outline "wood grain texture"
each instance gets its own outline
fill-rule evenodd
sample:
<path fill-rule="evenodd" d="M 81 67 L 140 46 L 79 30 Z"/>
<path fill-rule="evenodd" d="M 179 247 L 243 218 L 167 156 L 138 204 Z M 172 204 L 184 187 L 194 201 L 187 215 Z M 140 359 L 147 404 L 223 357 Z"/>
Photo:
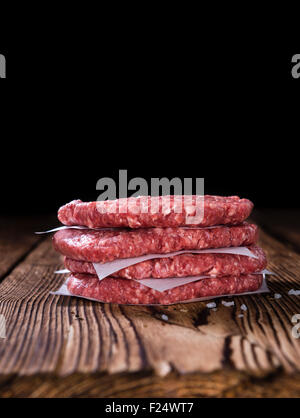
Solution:
<path fill-rule="evenodd" d="M 54 274 L 55 270 L 62 267 L 62 259 L 52 248 L 50 236 L 41 241 L 11 271 L 0 284 L 0 314 L 5 315 L 7 336 L 0 340 L 0 386 L 3 396 L 29 394 L 30 380 L 32 384 L 32 396 L 52 396 L 57 396 L 58 388 L 74 378 L 74 392 L 66 388 L 63 396 L 122 396 L 122 390 L 129 396 L 157 396 L 166 378 L 169 383 L 170 396 L 244 396 L 237 388 L 245 384 L 244 391 L 251 396 L 256 396 L 248 387 L 251 379 L 268 376 L 268 387 L 277 387 L 270 377 L 282 370 L 291 375 L 290 396 L 299 392 L 299 378 L 294 374 L 300 370 L 300 340 L 292 337 L 292 316 L 300 311 L 300 297 L 287 295 L 291 288 L 300 289 L 300 255 L 266 233 L 261 233 L 260 243 L 266 251 L 270 262 L 268 267 L 277 274 L 269 279 L 270 294 L 230 298 L 235 302 L 234 308 L 222 306 L 221 299 L 216 299 L 217 311 L 209 310 L 204 302 L 155 307 L 122 306 L 105 304 L 74 298 L 49 295 L 50 291 L 58 288 L 64 277 Z M 209 382 L 213 375 L 220 384 L 215 391 L 204 385 L 202 390 L 192 381 Z M 93 390 L 92 382 L 103 381 L 103 386 Z M 257 396 L 263 396 L 268 392 L 261 387 Z M 134 386 L 132 376 L 137 376 L 140 383 Z M 241 312 L 242 303 L 248 307 L 247 311 Z M 276 300 L 273 293 L 279 293 L 283 296 Z M 43 373 L 46 377 L 43 386 L 41 381 Z M 168 316 L 168 322 L 162 319 L 163 314 Z M 289 377 L 281 375 L 282 382 Z M 186 384 L 189 390 L 185 391 Z"/>
<path fill-rule="evenodd" d="M 7 398 L 15 397 L 44 398 L 90 397 L 117 398 L 145 398 L 149 397 L 158 398 L 164 397 L 171 398 L 238 397 L 275 397 L 300 397 L 300 375 L 290 377 L 280 372 L 265 378 L 254 378 L 244 373 L 231 370 L 223 370 L 207 374 L 196 373 L 185 375 L 179 375 L 173 372 L 165 377 L 160 377 L 148 372 L 108 374 L 75 374 L 65 377 L 59 377 L 51 375 L 39 375 L 19 377 L 9 376 L 0 379 L 0 397 Z"/>

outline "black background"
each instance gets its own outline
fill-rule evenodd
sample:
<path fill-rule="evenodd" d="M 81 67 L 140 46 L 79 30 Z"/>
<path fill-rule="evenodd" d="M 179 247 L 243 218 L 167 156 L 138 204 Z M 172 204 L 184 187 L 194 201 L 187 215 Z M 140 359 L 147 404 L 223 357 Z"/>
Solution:
<path fill-rule="evenodd" d="M 72 199 L 93 200 L 97 198 L 96 181 L 102 177 L 118 178 L 118 169 L 128 169 L 128 179 L 138 176 L 148 180 L 152 177 L 205 177 L 205 193 L 230 195 L 235 194 L 252 199 L 257 207 L 299 207 L 299 105 L 300 79 L 292 79 L 292 55 L 300 52 L 294 33 L 282 30 L 272 32 L 268 29 L 257 34 L 255 26 L 248 32 L 222 30 L 217 35 L 211 31 L 199 34 L 198 27 L 183 28 L 176 24 L 176 31 L 158 31 L 156 26 L 144 30 L 141 22 L 139 30 L 131 26 L 113 27 L 105 30 L 65 32 L 64 37 L 55 36 L 55 28 L 45 37 L 38 30 L 30 36 L 20 36 L 10 42 L 9 37 L 1 36 L 0 53 L 5 54 L 7 61 L 7 80 L 0 80 L 1 162 L 1 212 L 18 214 L 56 211 L 59 206 Z"/>

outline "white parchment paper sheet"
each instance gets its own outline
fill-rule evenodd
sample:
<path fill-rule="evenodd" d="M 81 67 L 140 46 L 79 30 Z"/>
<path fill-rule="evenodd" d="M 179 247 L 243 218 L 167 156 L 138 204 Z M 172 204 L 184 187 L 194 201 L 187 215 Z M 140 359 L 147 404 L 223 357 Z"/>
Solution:
<path fill-rule="evenodd" d="M 132 228 L 134 229 L 123 227 L 114 227 L 94 228 L 90 228 L 86 226 L 73 225 L 71 226 L 64 225 L 62 226 L 56 227 L 52 229 L 44 231 L 39 231 L 34 233 L 37 234 L 45 234 L 55 232 L 60 230 L 69 229 L 80 229 L 101 230 L 117 230 L 115 231 L 127 229 L 130 231 L 134 231 L 138 229 L 136 228 Z M 228 227 L 231 225 L 214 225 L 216 226 L 200 227 L 176 227 L 174 228 L 191 229 L 212 229 L 222 227 Z"/>
<path fill-rule="evenodd" d="M 99 279 L 100 280 L 120 270 L 135 264 L 148 260 L 158 258 L 166 258 L 182 254 L 188 253 L 192 254 L 193 253 L 197 254 L 212 253 L 233 254 L 242 255 L 254 258 L 258 258 L 246 247 L 228 247 L 226 248 L 207 249 L 199 250 L 185 250 L 173 252 L 165 254 L 147 254 L 142 256 L 130 258 L 120 259 L 105 263 L 92 263 L 95 269 Z"/>
<path fill-rule="evenodd" d="M 101 230 L 114 230 L 125 229 L 123 228 L 89 228 L 85 226 L 79 226 L 75 225 L 77 226 L 61 226 L 45 231 L 39 231 L 34 233 L 37 234 L 45 234 L 55 232 L 60 230 L 69 229 L 84 229 Z"/>
<path fill-rule="evenodd" d="M 212 276 L 208 276 L 202 275 L 204 276 L 196 276 L 177 278 L 178 277 L 173 278 L 163 279 L 147 279 L 135 280 L 142 284 L 146 286 L 161 292 L 186 284 L 207 278 L 212 279 L 210 278 L 214 278 Z M 255 274 L 274 274 L 266 270 L 262 271 L 264 272 L 254 273 Z"/>

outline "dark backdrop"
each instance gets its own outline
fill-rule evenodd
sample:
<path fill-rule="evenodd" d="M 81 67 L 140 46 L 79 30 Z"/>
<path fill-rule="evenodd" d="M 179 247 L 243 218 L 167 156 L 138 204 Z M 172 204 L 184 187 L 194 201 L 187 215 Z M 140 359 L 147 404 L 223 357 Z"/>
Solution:
<path fill-rule="evenodd" d="M 299 153 L 297 147 L 299 139 L 299 103 L 300 81 L 291 78 L 292 56 L 300 51 L 293 35 L 277 36 L 266 32 L 265 36 L 243 35 L 230 37 L 225 34 L 216 40 L 173 35 L 164 39 L 153 32 L 144 36 L 129 32 L 113 33 L 104 38 L 74 38 L 64 41 L 56 38 L 40 43 L 37 35 L 30 41 L 19 36 L 18 42 L 0 44 L 0 53 L 5 53 L 7 60 L 7 80 L 0 80 L 1 124 L 1 213 L 34 213 L 55 211 L 58 206 L 74 198 L 93 201 L 98 195 L 95 186 L 100 177 L 118 177 L 118 169 L 127 169 L 129 179 L 135 177 L 205 177 L 205 193 L 230 195 L 235 194 L 252 199 L 259 207 L 299 207 Z"/>

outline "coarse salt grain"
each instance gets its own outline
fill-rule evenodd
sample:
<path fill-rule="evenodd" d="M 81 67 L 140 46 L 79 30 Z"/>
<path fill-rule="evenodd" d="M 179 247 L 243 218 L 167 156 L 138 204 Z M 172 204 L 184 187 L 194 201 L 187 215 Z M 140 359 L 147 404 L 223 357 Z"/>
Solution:
<path fill-rule="evenodd" d="M 244 304 L 242 304 L 240 308 L 242 309 L 240 310 L 246 311 L 248 309 L 246 305 Z"/>
<path fill-rule="evenodd" d="M 244 314 L 239 314 L 238 316 L 239 318 L 243 318 L 244 316 Z"/>
<path fill-rule="evenodd" d="M 162 314 L 161 317 L 164 321 L 168 321 L 168 316 L 164 314 Z"/>
<path fill-rule="evenodd" d="M 216 308 L 216 303 L 214 302 L 210 302 L 212 303 L 208 303 L 207 306 L 206 304 L 207 308 L 212 309 L 212 308 Z"/>
<path fill-rule="evenodd" d="M 160 361 L 155 367 L 155 369 L 158 375 L 162 377 L 166 376 L 171 370 L 171 367 L 169 363 L 165 361 Z"/>
<path fill-rule="evenodd" d="M 282 297 L 282 295 L 278 293 L 275 293 L 274 296 L 275 299 L 278 299 Z"/>
<path fill-rule="evenodd" d="M 287 293 L 290 295 L 294 295 L 299 296 L 300 294 L 300 290 L 296 290 L 292 289 Z"/>
<path fill-rule="evenodd" d="M 222 304 L 226 307 L 229 307 L 234 305 L 235 304 L 234 301 L 229 302 L 223 301 L 222 300 Z"/>

